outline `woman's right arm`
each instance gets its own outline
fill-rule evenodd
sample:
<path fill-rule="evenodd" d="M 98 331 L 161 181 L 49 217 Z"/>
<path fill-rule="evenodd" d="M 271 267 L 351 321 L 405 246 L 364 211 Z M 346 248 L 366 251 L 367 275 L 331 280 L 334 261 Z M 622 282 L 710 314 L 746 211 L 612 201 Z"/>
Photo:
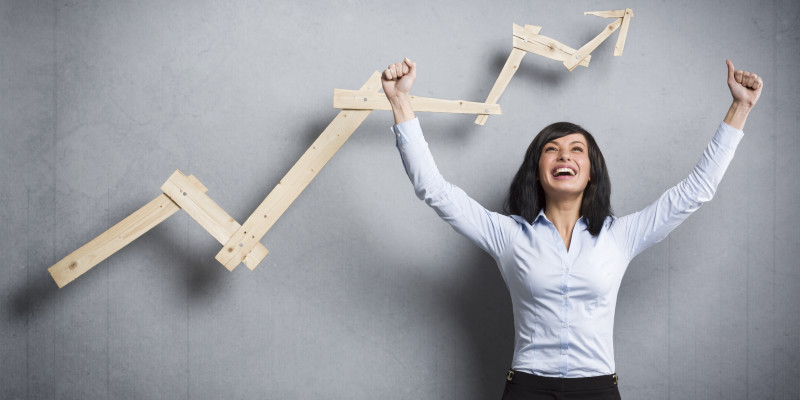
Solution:
<path fill-rule="evenodd" d="M 396 124 L 392 127 L 407 175 L 411 181 L 417 196 L 435 210 L 439 216 L 447 222 L 457 231 L 497 259 L 502 254 L 509 243 L 521 228 L 513 219 L 495 212 L 489 211 L 472 199 L 462 190 L 444 179 L 438 170 L 422 133 L 419 122 L 415 117 L 410 103 L 409 92 L 416 75 L 416 64 L 405 58 L 404 62 L 394 64 L 385 70 L 382 76 L 384 91 L 392 106 Z"/>

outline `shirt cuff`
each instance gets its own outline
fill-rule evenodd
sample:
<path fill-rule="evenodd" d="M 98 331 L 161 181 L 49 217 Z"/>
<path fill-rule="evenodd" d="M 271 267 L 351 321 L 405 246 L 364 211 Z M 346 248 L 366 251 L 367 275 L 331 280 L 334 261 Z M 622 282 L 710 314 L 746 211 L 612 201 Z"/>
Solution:
<path fill-rule="evenodd" d="M 424 139 L 418 117 L 390 127 L 392 130 L 396 137 L 398 146 Z"/>
<path fill-rule="evenodd" d="M 735 128 L 731 126 L 724 122 L 721 122 L 715 135 L 713 140 L 723 146 L 730 149 L 736 149 L 740 141 L 744 135 L 743 131 Z"/>

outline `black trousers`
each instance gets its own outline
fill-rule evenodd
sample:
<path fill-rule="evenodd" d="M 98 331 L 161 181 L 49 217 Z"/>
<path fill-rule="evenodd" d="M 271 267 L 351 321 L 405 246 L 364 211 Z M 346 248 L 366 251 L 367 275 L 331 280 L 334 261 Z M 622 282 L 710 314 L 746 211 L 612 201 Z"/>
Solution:
<path fill-rule="evenodd" d="M 612 375 L 584 378 L 549 378 L 510 370 L 503 395 L 502 400 L 621 400 L 617 385 L 617 375 Z"/>

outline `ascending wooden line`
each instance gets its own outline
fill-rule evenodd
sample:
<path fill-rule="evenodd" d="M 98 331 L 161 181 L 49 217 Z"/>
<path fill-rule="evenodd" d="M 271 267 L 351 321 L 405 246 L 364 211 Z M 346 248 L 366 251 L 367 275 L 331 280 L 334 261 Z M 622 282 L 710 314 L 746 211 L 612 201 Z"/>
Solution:
<path fill-rule="evenodd" d="M 589 67 L 590 54 L 601 43 L 617 29 L 621 26 L 620 35 L 615 46 L 614 56 L 622 55 L 630 20 L 634 15 L 632 9 L 623 10 L 586 12 L 585 15 L 592 15 L 609 18 L 617 18 L 617 20 L 608 25 L 600 34 L 578 50 L 573 49 L 551 38 L 537 34 L 542 27 L 531 25 L 526 25 L 522 28 L 512 23 L 513 39 L 512 37 L 513 48 L 485 103 L 497 103 L 520 64 L 526 52 L 530 52 L 563 62 L 566 68 L 571 71 L 578 65 Z M 488 119 L 488 114 L 481 114 L 476 117 L 475 124 L 484 125 Z"/>
<path fill-rule="evenodd" d="M 161 187 L 162 191 L 212 235 L 220 244 L 226 243 L 230 238 L 241 226 L 207 195 L 193 186 L 190 180 L 177 169 L 168 180 Z M 244 263 L 249 269 L 253 270 L 269 252 L 261 243 L 256 243 L 255 247 L 245 256 Z"/>
<path fill-rule="evenodd" d="M 162 194 L 83 246 L 68 255 L 47 269 L 60 289 L 137 238 L 168 218 L 181 208 L 167 196 Z M 197 191 L 204 192 L 208 190 L 193 176 L 189 177 Z"/>
<path fill-rule="evenodd" d="M 186 177 L 177 170 L 162 187 L 164 193 L 105 232 L 52 266 L 48 270 L 58 285 L 62 287 L 137 238 L 182 208 L 224 246 L 215 258 L 231 271 L 242 261 L 252 270 L 269 252 L 260 244 L 260 240 L 335 153 L 374 109 L 390 110 L 384 97 L 376 94 L 380 88 L 380 74 L 376 71 L 359 91 L 335 89 L 334 106 L 344 108 L 242 226 L 205 194 L 206 188 L 192 176 Z M 584 13 L 610 18 L 619 18 L 596 37 L 577 51 L 552 39 L 537 34 L 542 27 L 527 25 L 523 28 L 512 24 L 514 34 L 512 51 L 486 102 L 481 103 L 412 97 L 412 106 L 415 110 L 454 113 L 479 113 L 476 123 L 483 125 L 490 114 L 500 114 L 500 107 L 496 104 L 527 51 L 562 61 L 571 70 L 578 65 L 588 66 L 591 51 L 622 25 L 614 55 L 622 55 L 632 9 Z"/>
<path fill-rule="evenodd" d="M 234 269 L 261 239 L 324 166 L 371 112 L 371 110 L 342 110 L 273 189 L 251 215 L 224 245 L 215 258 L 228 269 Z M 359 90 L 366 92 L 377 92 L 381 89 L 380 73 L 376 71 Z"/>

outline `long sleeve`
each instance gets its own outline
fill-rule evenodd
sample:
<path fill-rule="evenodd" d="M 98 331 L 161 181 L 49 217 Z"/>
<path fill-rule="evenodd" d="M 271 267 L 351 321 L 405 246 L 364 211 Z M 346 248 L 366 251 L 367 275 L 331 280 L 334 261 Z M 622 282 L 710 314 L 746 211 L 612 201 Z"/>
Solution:
<path fill-rule="evenodd" d="M 629 256 L 633 258 L 647 248 L 663 240 L 666 236 L 704 203 L 711 200 L 734 154 L 736 148 L 744 133 L 722 122 L 711 141 L 707 146 L 701 158 L 687 178 L 661 195 L 656 201 L 641 211 L 619 218 L 611 228 Z"/>
<path fill-rule="evenodd" d="M 403 161 L 404 166 L 418 198 L 425 201 L 444 220 L 450 224 L 455 231 L 465 236 L 496 259 L 501 255 L 513 238 L 521 229 L 517 222 L 507 216 L 488 210 L 472 199 L 462 190 L 444 179 L 438 170 L 422 133 L 419 121 L 417 118 L 391 127 L 397 138 L 397 146 Z"/>

